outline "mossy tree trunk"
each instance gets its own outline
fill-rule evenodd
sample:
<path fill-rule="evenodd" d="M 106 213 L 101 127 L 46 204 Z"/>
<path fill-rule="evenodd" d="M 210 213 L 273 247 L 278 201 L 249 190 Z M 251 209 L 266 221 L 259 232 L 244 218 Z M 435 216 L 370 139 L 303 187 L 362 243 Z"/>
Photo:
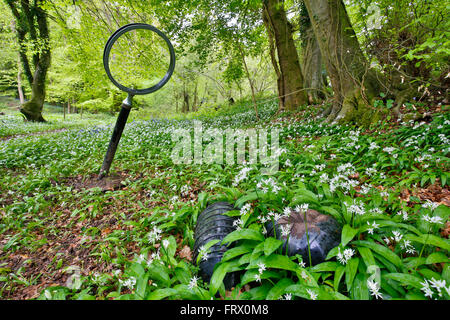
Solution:
<path fill-rule="evenodd" d="M 287 18 L 283 1 L 277 0 L 263 0 L 263 18 L 269 37 L 272 63 L 277 74 L 278 82 L 278 88 L 280 100 L 280 107 L 289 110 L 294 110 L 298 107 L 308 103 L 307 97 L 303 87 L 303 77 L 297 51 L 292 34 L 292 27 Z M 275 47 L 278 59 L 275 56 Z"/>
<path fill-rule="evenodd" d="M 336 121 L 351 122 L 361 125 L 366 125 L 377 120 L 377 111 L 371 107 L 372 100 L 380 91 L 382 85 L 377 73 L 370 68 L 369 64 L 362 51 L 351 24 L 344 3 L 340 0 L 304 0 L 311 22 L 331 83 L 334 93 L 334 102 L 332 107 L 328 112 L 328 122 Z"/>
<path fill-rule="evenodd" d="M 51 53 L 49 43 L 49 31 L 48 27 L 47 14 L 42 7 L 43 1 L 39 0 L 31 2 L 27 0 L 16 1 L 12 0 L 5 0 L 11 11 L 16 21 L 17 25 L 16 29 L 19 46 L 19 54 L 25 76 L 31 88 L 31 99 L 27 102 L 21 105 L 20 111 L 25 116 L 28 121 L 41 122 L 45 122 L 42 112 L 46 94 L 45 90 L 47 73 L 50 66 L 51 58 Z M 30 54 L 27 53 L 30 44 L 32 49 Z M 28 56 L 31 55 L 31 62 Z"/>
<path fill-rule="evenodd" d="M 304 87 L 307 93 L 309 103 L 318 103 L 326 98 L 325 88 L 326 86 L 326 77 L 319 45 L 318 41 L 316 39 L 306 7 L 302 1 L 300 12 L 300 34 L 302 42 L 302 60 L 301 65 L 304 78 Z"/>

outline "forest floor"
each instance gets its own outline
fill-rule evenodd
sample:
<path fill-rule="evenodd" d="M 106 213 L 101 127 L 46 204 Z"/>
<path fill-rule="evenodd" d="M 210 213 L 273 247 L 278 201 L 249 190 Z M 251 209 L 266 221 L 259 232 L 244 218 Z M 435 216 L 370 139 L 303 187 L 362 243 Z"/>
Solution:
<path fill-rule="evenodd" d="M 369 262 L 376 263 L 382 272 L 380 293 L 387 299 L 449 299 L 450 269 L 448 262 L 450 223 L 449 158 L 450 114 L 434 113 L 426 119 L 404 123 L 390 120 L 364 131 L 350 126 L 327 125 L 303 114 L 282 114 L 274 118 L 276 104 L 261 105 L 259 121 L 244 105 L 224 114 L 201 118 L 204 128 L 257 128 L 279 128 L 281 153 L 279 171 L 269 179 L 260 175 L 260 165 L 173 164 L 171 132 L 181 128 L 193 128 L 193 120 L 163 120 L 134 121 L 127 124 L 109 179 L 104 183 L 97 182 L 97 175 L 112 131 L 113 117 L 68 115 L 63 122 L 60 113 L 47 114 L 50 123 L 38 125 L 24 122 L 10 106 L 3 106 L 4 115 L 0 115 L 0 299 L 160 299 L 164 298 L 209 299 L 209 283 L 197 282 L 198 268 L 193 260 L 194 232 L 197 217 L 209 201 L 224 200 L 240 205 L 250 204 L 252 215 L 270 209 L 283 213 L 283 207 L 293 207 L 299 197 L 312 208 L 330 214 L 344 226 L 340 249 L 353 249 L 352 263 L 343 263 L 337 254 L 331 255 L 324 265 L 300 268 L 314 279 L 320 298 L 374 299 L 372 289 L 367 284 Z M 292 291 L 281 289 L 275 297 L 271 284 L 279 280 L 284 268 L 274 266 L 281 274 L 269 273 L 261 283 L 243 281 L 236 292 L 226 292 L 228 298 L 279 298 Z M 249 216 L 241 227 L 259 231 L 259 224 Z M 263 188 L 263 196 L 254 196 L 255 190 Z M 297 284 L 301 279 L 291 275 L 290 281 Z M 254 272 L 248 262 L 242 268 Z M 304 298 L 302 290 L 292 293 Z M 426 289 L 426 283 L 437 284 Z"/>

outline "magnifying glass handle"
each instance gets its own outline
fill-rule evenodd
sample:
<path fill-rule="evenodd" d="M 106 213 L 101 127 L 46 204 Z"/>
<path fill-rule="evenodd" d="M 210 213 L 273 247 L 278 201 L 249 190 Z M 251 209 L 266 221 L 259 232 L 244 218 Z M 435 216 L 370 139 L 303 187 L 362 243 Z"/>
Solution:
<path fill-rule="evenodd" d="M 131 108 L 132 103 L 131 102 L 131 97 L 129 96 L 122 105 L 121 110 L 117 119 L 113 133 L 110 141 L 109 146 L 104 159 L 98 178 L 100 180 L 104 178 L 108 174 L 113 160 L 120 140 L 128 118 Z"/>

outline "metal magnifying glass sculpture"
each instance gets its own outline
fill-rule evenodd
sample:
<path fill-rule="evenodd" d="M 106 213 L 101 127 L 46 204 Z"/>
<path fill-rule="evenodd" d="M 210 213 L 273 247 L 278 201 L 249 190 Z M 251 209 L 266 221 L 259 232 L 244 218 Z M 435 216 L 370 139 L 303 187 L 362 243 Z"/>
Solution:
<path fill-rule="evenodd" d="M 104 50 L 103 61 L 105 70 L 109 78 L 115 86 L 128 94 L 122 105 L 99 175 L 99 180 L 108 175 L 114 157 L 131 109 L 133 97 L 137 95 L 145 95 L 156 91 L 160 89 L 170 80 L 175 68 L 175 54 L 174 49 L 170 41 L 166 35 L 152 25 L 137 23 L 132 23 L 124 26 L 115 31 L 110 37 L 107 42 Z"/>

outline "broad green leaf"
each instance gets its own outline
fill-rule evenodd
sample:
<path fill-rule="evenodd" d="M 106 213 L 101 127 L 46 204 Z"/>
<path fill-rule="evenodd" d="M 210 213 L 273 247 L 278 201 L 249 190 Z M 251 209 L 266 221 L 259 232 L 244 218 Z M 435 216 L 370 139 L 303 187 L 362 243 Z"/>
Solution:
<path fill-rule="evenodd" d="M 137 278 L 143 277 L 145 273 L 145 271 L 141 264 L 136 263 L 132 263 L 130 267 L 129 266 L 129 270 L 131 270 Z"/>
<path fill-rule="evenodd" d="M 252 201 L 258 199 L 258 195 L 256 192 L 252 192 L 245 195 L 240 198 L 235 202 L 235 206 L 236 208 L 240 208 L 246 203 L 250 201 Z"/>
<path fill-rule="evenodd" d="M 415 236 L 410 234 L 406 234 L 405 237 L 406 239 L 428 245 L 432 245 L 450 251 L 450 241 L 436 236 L 431 234 L 424 234 L 421 236 Z"/>
<path fill-rule="evenodd" d="M 404 261 L 405 268 L 406 267 L 409 269 L 414 269 L 419 266 L 426 264 L 426 258 L 424 257 L 414 257 L 410 258 L 406 258 L 402 261 Z"/>
<path fill-rule="evenodd" d="M 136 288 L 135 294 L 141 299 L 145 299 L 146 290 L 148 286 L 149 275 L 147 273 L 145 276 L 137 279 Z"/>
<path fill-rule="evenodd" d="M 180 283 L 184 284 L 188 284 L 190 280 L 190 274 L 184 269 L 177 266 L 174 271 L 176 276 L 176 278 Z"/>
<path fill-rule="evenodd" d="M 177 290 L 170 288 L 164 288 L 162 289 L 158 289 L 152 292 L 147 296 L 146 300 L 161 300 L 163 299 L 177 294 Z"/>
<path fill-rule="evenodd" d="M 363 260 L 367 267 L 374 265 L 376 265 L 375 259 L 370 249 L 365 247 L 359 247 L 357 248 Z"/>
<path fill-rule="evenodd" d="M 434 210 L 433 215 L 433 216 L 437 216 L 442 218 L 443 221 L 447 221 L 449 219 L 450 215 L 450 207 L 448 207 L 445 205 L 440 205 Z"/>
<path fill-rule="evenodd" d="M 184 284 L 181 284 L 174 286 L 173 290 L 176 290 L 176 296 L 184 300 L 197 300 L 200 298 L 204 299 L 208 299 L 209 296 L 210 298 L 209 292 L 199 287 L 194 291 L 194 290 L 189 288 L 188 285 Z M 199 292 L 199 291 L 202 293 L 200 297 L 197 293 L 194 292 Z"/>
<path fill-rule="evenodd" d="M 172 236 L 171 236 L 168 238 L 169 244 L 166 249 L 168 257 L 174 257 L 175 253 L 176 253 L 176 248 L 177 246 L 175 238 Z"/>
<path fill-rule="evenodd" d="M 147 272 L 149 276 L 149 278 L 155 281 L 160 281 L 166 285 L 170 285 L 170 278 L 167 267 L 164 266 L 158 263 L 152 263 L 148 268 Z"/>
<path fill-rule="evenodd" d="M 412 274 L 398 273 L 390 273 L 383 276 L 383 277 L 388 279 L 392 279 L 398 282 L 402 285 L 409 285 L 418 289 L 420 289 L 424 286 L 421 285 L 422 279 L 416 276 L 410 275 Z"/>
<path fill-rule="evenodd" d="M 418 229 L 411 225 L 402 223 L 395 222 L 390 220 L 382 219 L 377 219 L 376 222 L 380 227 L 384 227 L 387 226 L 392 227 L 405 229 L 410 231 L 418 235 L 420 235 L 422 234 Z"/>
<path fill-rule="evenodd" d="M 271 254 L 276 250 L 282 245 L 283 245 L 283 241 L 276 239 L 272 237 L 270 237 L 266 239 L 264 243 L 264 254 L 267 256 Z"/>
<path fill-rule="evenodd" d="M 315 272 L 333 272 L 340 266 L 337 262 L 331 261 L 333 262 L 324 262 L 314 266 L 310 269 L 310 271 Z"/>
<path fill-rule="evenodd" d="M 426 297 L 425 297 L 423 293 L 419 292 L 407 292 L 405 296 L 406 299 L 409 300 L 430 300 Z"/>
<path fill-rule="evenodd" d="M 267 295 L 267 294 L 273 286 L 270 282 L 265 282 L 261 285 L 251 289 L 248 293 L 249 295 L 247 299 L 247 295 L 246 297 L 247 292 L 245 292 L 241 295 L 240 299 L 245 300 L 243 299 L 250 300 L 265 300 Z"/>
<path fill-rule="evenodd" d="M 350 225 L 346 224 L 343 228 L 342 230 L 341 239 L 341 243 L 344 248 L 354 237 L 358 232 L 358 229 L 353 229 Z"/>
<path fill-rule="evenodd" d="M 351 290 L 353 281 L 356 275 L 359 262 L 359 258 L 352 258 L 347 262 L 346 267 L 345 274 L 346 274 L 345 278 L 347 289 L 349 292 Z"/>
<path fill-rule="evenodd" d="M 450 262 L 449 257 L 441 252 L 435 252 L 431 254 L 426 258 L 426 264 L 442 263 L 446 263 Z"/>
<path fill-rule="evenodd" d="M 332 207 L 328 206 L 321 206 L 319 211 L 322 212 L 327 213 L 337 220 L 337 221 L 341 221 L 342 220 L 342 216 L 341 215 L 337 210 Z"/>
<path fill-rule="evenodd" d="M 308 195 L 297 195 L 295 196 L 294 196 L 290 204 L 292 206 L 297 206 L 295 205 L 306 203 L 311 204 L 315 204 L 319 205 L 320 204 L 317 199 L 317 197 L 312 197 Z"/>
<path fill-rule="evenodd" d="M 402 268 L 403 265 L 401 259 L 393 252 L 390 249 L 376 243 L 368 241 L 362 240 L 358 240 L 353 242 L 354 245 L 366 247 L 379 254 L 399 268 Z"/>
<path fill-rule="evenodd" d="M 346 268 L 346 267 L 341 265 L 336 268 L 334 279 L 334 287 L 335 291 L 338 291 L 340 282 L 345 272 Z"/>
<path fill-rule="evenodd" d="M 309 289 L 317 294 L 318 292 L 318 288 L 316 287 L 312 287 L 300 284 L 293 284 L 295 285 L 291 285 L 285 288 L 285 293 L 290 293 L 294 295 L 298 296 L 302 298 L 310 300 L 311 298 L 310 294 L 308 292 Z"/>
<path fill-rule="evenodd" d="M 364 274 L 358 273 L 360 274 L 357 274 L 353 282 L 351 292 L 353 299 L 358 300 L 369 300 L 369 291 L 367 285 L 367 278 Z"/>
<path fill-rule="evenodd" d="M 211 295 L 215 295 L 217 291 L 223 283 L 223 279 L 225 278 L 226 274 L 234 268 L 240 264 L 236 261 L 233 261 L 229 262 L 219 263 L 214 270 L 213 274 L 210 281 L 210 293 Z"/>
<path fill-rule="evenodd" d="M 261 280 L 266 279 L 278 279 L 282 276 L 280 272 L 278 271 L 265 270 L 261 275 L 258 269 L 250 269 L 245 272 L 241 279 L 241 280 L 240 284 L 243 285 L 247 284 L 251 282 L 256 282 L 256 278 L 257 274 L 259 276 Z"/>
<path fill-rule="evenodd" d="M 331 249 L 328 253 L 325 260 L 328 260 L 336 256 L 337 256 L 337 255 L 339 251 L 339 247 L 334 247 L 336 248 Z"/>
<path fill-rule="evenodd" d="M 442 272 L 442 278 L 448 283 L 450 283 L 450 264 L 445 264 Z"/>
<path fill-rule="evenodd" d="M 220 242 L 220 240 L 216 239 L 215 239 L 208 241 L 204 246 L 205 253 L 206 251 L 207 253 L 209 249 L 213 246 Z M 202 255 L 200 254 L 198 254 L 196 261 L 197 265 L 199 264 L 201 259 L 202 259 Z"/>
<path fill-rule="evenodd" d="M 287 287 L 293 284 L 293 281 L 289 278 L 284 278 L 279 281 L 278 281 L 276 285 L 271 288 L 266 297 L 266 300 L 275 300 L 279 299 L 282 295 Z"/>
<path fill-rule="evenodd" d="M 251 252 L 253 248 L 251 246 L 245 245 L 241 245 L 234 248 L 232 248 L 226 251 L 223 255 L 222 260 L 223 262 L 227 261 L 244 254 L 247 253 Z"/>
<path fill-rule="evenodd" d="M 295 263 L 288 257 L 284 255 L 274 254 L 273 254 L 269 256 L 265 256 L 252 262 L 248 268 L 251 266 L 253 267 L 257 266 L 257 264 L 261 262 L 265 264 L 266 268 L 271 268 L 287 270 L 292 271 L 297 271 L 300 267 Z"/>
<path fill-rule="evenodd" d="M 232 232 L 225 237 L 222 242 L 223 243 L 225 244 L 234 242 L 240 240 L 245 240 L 243 239 L 251 240 L 264 241 L 264 236 L 259 231 L 251 229 L 239 229 L 241 230 L 236 230 Z"/>

